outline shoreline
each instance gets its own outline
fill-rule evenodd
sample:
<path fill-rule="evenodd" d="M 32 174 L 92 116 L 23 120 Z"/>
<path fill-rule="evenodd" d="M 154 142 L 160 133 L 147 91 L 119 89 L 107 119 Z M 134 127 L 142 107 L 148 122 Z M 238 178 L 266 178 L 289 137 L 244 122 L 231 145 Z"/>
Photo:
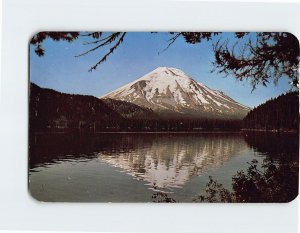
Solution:
<path fill-rule="evenodd" d="M 242 131 L 181 131 L 177 132 L 173 131 L 150 131 L 146 132 L 140 131 L 114 131 L 116 132 L 111 131 L 107 131 L 91 132 L 80 132 L 76 131 L 78 132 L 35 132 L 31 133 L 34 135 L 45 134 L 96 134 L 131 134 L 129 133 L 136 134 L 188 134 L 207 133 L 242 133 Z"/>
<path fill-rule="evenodd" d="M 273 133 L 297 133 L 300 131 L 294 130 L 275 130 L 259 129 L 242 129 L 239 131 L 244 132 L 258 132 Z"/>
<path fill-rule="evenodd" d="M 290 134 L 295 134 L 299 132 L 295 130 L 275 130 L 255 129 L 242 129 L 240 130 L 234 130 L 230 131 L 230 130 L 226 131 L 222 130 L 218 131 L 219 130 L 205 131 L 108 131 L 88 132 L 82 132 L 78 131 L 68 132 L 30 132 L 28 133 L 32 135 L 53 134 L 66 134 L 64 135 L 71 134 L 84 134 L 88 135 L 105 134 L 208 134 L 212 133 L 221 134 L 230 133 L 241 134 L 247 132 L 269 133 L 276 133 L 281 134 L 279 133 Z"/>

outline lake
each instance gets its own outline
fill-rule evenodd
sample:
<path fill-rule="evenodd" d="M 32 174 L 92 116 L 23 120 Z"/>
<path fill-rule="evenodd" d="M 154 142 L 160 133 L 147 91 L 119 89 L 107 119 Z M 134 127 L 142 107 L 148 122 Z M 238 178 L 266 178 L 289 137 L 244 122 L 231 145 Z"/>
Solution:
<path fill-rule="evenodd" d="M 205 193 L 205 186 L 211 176 L 226 188 L 231 189 L 232 176 L 241 170 L 246 171 L 251 161 L 255 158 L 260 165 L 264 159 L 270 157 L 275 158 L 284 153 L 290 160 L 298 159 L 298 150 L 299 144 L 298 135 L 288 134 L 256 133 L 246 132 L 226 133 L 222 132 L 208 133 L 102 133 L 89 135 L 83 134 L 31 134 L 29 145 L 29 191 L 34 198 L 41 201 L 54 202 L 151 202 L 152 194 L 159 191 L 164 192 L 179 202 L 191 202 L 197 195 Z"/>

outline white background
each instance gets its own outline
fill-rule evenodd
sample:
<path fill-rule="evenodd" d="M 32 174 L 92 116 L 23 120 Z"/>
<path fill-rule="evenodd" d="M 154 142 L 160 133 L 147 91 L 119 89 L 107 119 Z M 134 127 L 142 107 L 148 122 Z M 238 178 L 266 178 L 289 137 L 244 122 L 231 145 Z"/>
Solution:
<path fill-rule="evenodd" d="M 51 230 L 141 232 L 197 232 L 220 233 L 297 233 L 298 200 L 285 204 L 156 204 L 149 203 L 145 204 L 57 203 L 46 203 L 38 202 L 31 198 L 27 190 L 27 171 L 28 149 L 27 136 L 28 124 L 28 41 L 36 32 L 46 30 L 69 30 L 126 31 L 288 31 L 299 37 L 300 33 L 299 20 L 300 4 L 266 3 L 257 3 L 253 4 L 236 2 L 231 3 L 163 0 L 157 1 L 73 0 L 6 0 L 3 4 L 2 53 L 2 61 L 0 99 L 0 125 L 0 230 Z"/>

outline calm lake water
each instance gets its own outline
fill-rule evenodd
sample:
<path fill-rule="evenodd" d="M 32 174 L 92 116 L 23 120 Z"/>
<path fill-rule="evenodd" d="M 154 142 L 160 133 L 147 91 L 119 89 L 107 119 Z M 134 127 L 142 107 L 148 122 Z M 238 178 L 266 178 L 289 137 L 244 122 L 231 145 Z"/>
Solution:
<path fill-rule="evenodd" d="M 192 202 L 194 197 L 205 192 L 205 187 L 210 175 L 221 183 L 230 190 L 233 175 L 240 170 L 246 171 L 251 160 L 256 159 L 261 164 L 263 160 L 268 157 L 275 158 L 279 155 L 285 154 L 293 159 L 297 158 L 299 144 L 298 135 L 284 135 L 259 133 L 104 133 L 95 135 L 65 134 L 42 134 L 30 136 L 29 165 L 29 191 L 34 198 L 41 201 L 94 202 L 152 202 L 151 197 L 154 192 L 160 191 L 167 192 L 169 196 L 181 202 Z"/>

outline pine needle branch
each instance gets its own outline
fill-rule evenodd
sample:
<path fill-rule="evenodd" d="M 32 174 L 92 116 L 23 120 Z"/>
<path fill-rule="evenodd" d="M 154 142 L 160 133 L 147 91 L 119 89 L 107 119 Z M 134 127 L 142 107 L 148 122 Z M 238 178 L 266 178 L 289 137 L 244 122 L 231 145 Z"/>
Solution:
<path fill-rule="evenodd" d="M 119 37 L 121 33 L 119 32 L 115 33 L 113 33 L 106 41 L 91 49 L 85 52 L 75 56 L 76 57 L 84 56 L 85 55 L 89 53 L 98 49 L 99 48 L 111 43 L 112 42 Z"/>
<path fill-rule="evenodd" d="M 117 47 L 122 43 L 124 38 L 126 34 L 126 32 L 124 32 L 119 39 L 114 46 L 110 48 L 108 53 L 107 53 L 94 65 L 89 69 L 89 72 L 91 72 L 96 69 L 98 65 L 105 61 L 106 61 L 107 57 L 112 54 Z"/>

